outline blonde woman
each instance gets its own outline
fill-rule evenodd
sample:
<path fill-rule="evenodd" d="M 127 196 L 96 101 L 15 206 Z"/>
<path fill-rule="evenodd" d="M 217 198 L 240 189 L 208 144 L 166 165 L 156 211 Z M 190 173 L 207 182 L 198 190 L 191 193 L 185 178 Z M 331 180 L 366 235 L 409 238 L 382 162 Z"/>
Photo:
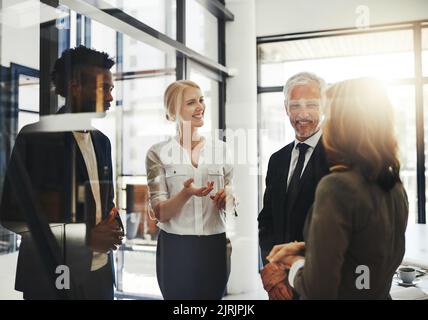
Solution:
<path fill-rule="evenodd" d="M 306 246 L 303 242 L 280 245 L 273 249 L 267 259 L 281 264 L 290 269 L 288 280 L 303 299 L 388 299 L 392 280 L 395 271 L 401 262 L 405 251 L 405 233 L 408 215 L 408 202 L 406 193 L 399 176 L 400 166 L 397 156 L 397 143 L 394 132 L 393 109 L 385 90 L 375 79 L 363 78 L 341 82 L 332 86 L 327 92 L 328 99 L 323 141 L 332 172 L 321 180 L 317 188 L 312 213 L 309 217 L 305 234 Z M 300 253 L 305 249 L 305 257 Z"/>
<path fill-rule="evenodd" d="M 225 144 L 219 140 L 212 140 L 199 134 L 199 128 L 203 126 L 206 107 L 201 89 L 197 84 L 191 81 L 181 80 L 170 84 L 164 93 L 164 105 L 167 119 L 177 123 L 177 135 L 163 142 L 156 144 L 149 149 L 146 160 L 147 175 L 152 207 L 158 222 L 160 230 L 157 249 L 157 272 L 158 282 L 164 299 L 221 299 L 225 292 L 228 276 L 226 257 L 226 236 L 225 231 L 227 210 L 234 212 L 234 199 L 232 195 L 232 185 L 233 169 L 228 159 Z"/>

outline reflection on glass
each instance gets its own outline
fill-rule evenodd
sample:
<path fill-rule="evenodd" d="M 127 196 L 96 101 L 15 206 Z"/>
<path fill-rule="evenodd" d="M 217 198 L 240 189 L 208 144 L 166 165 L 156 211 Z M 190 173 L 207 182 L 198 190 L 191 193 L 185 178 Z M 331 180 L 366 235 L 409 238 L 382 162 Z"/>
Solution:
<path fill-rule="evenodd" d="M 331 83 L 351 78 L 365 77 L 366 76 L 375 77 L 385 81 L 413 76 L 414 68 L 413 63 L 414 57 L 412 52 L 400 53 L 384 54 L 372 56 L 365 56 L 343 57 L 321 59 L 317 59 L 306 61 L 298 61 L 261 65 L 260 81 L 262 86 L 274 86 L 295 74 L 303 70 L 307 70 L 322 75 L 327 82 Z"/>
<path fill-rule="evenodd" d="M 120 178 L 124 190 L 128 190 L 130 185 L 146 185 L 145 172 L 145 159 L 147 151 L 152 145 L 175 133 L 174 123 L 168 122 L 165 118 L 163 104 L 163 91 L 169 84 L 175 80 L 175 75 L 169 75 L 159 76 L 154 75 L 146 77 L 124 80 L 122 81 L 123 93 L 122 134 L 122 166 L 123 174 L 128 176 Z M 150 220 L 147 212 L 141 208 L 133 210 L 127 206 L 136 206 L 136 201 L 142 197 L 129 198 L 130 192 L 123 192 L 121 199 L 122 207 L 127 207 L 126 220 L 127 239 L 124 246 L 117 252 L 119 291 L 143 295 L 147 297 L 160 298 L 161 295 L 156 276 L 156 241 L 150 236 L 149 229 L 153 228 L 157 231 L 154 221 Z"/>
<path fill-rule="evenodd" d="M 145 158 L 148 148 L 152 145 L 175 133 L 175 125 L 165 120 L 163 104 L 163 92 L 168 85 L 175 80 L 175 55 L 171 56 L 161 51 L 121 33 L 123 47 L 116 50 L 118 44 L 115 31 L 91 19 L 91 47 L 107 52 L 117 60 L 116 53 L 121 51 L 122 57 L 122 69 L 119 74 L 116 67 L 113 71 L 115 78 L 115 89 L 112 96 L 119 101 L 120 108 L 115 110 L 110 109 L 105 119 L 95 121 L 94 125 L 111 139 L 113 159 L 119 159 L 121 172 L 114 172 L 114 176 L 119 175 L 118 185 L 123 185 L 125 190 L 128 184 L 145 184 L 141 180 L 145 174 Z M 160 295 L 155 272 L 155 254 L 156 243 L 155 239 L 146 239 L 147 231 L 157 227 L 146 218 L 138 220 L 138 212 L 128 212 L 128 203 L 123 193 L 119 192 L 118 200 L 121 208 L 127 208 L 127 212 L 122 212 L 124 222 L 129 235 L 121 249 L 115 253 L 118 260 L 118 291 L 153 296 Z M 142 1 L 136 2 L 114 1 L 119 8 L 123 6 L 125 12 L 156 28 L 160 31 L 169 34 L 173 31 L 175 36 L 175 1 L 167 0 L 165 1 Z M 164 13 L 170 9 L 174 11 L 173 19 Z M 121 150 L 116 150 L 116 141 L 121 141 Z M 130 248 L 134 248 L 139 252 L 130 252 Z"/>
<path fill-rule="evenodd" d="M 188 0 L 186 3 L 186 45 L 201 54 L 207 56 L 215 61 L 218 61 L 218 21 L 216 17 L 194 0 Z"/>
<path fill-rule="evenodd" d="M 123 34 L 123 73 L 118 75 L 117 85 L 121 88 L 122 104 L 121 122 L 122 160 L 122 171 L 118 181 L 123 191 L 119 196 L 121 207 L 126 209 L 125 217 L 127 234 L 126 242 L 116 254 L 118 263 L 118 291 L 122 292 L 143 295 L 147 297 L 161 298 L 156 276 L 155 260 L 157 227 L 148 214 L 147 206 L 137 204 L 149 194 L 144 191 L 131 199 L 129 189 L 136 190 L 143 188 L 147 183 L 145 176 L 146 172 L 145 163 L 146 153 L 151 146 L 175 134 L 175 124 L 166 120 L 163 103 L 163 94 L 167 86 L 175 80 L 175 55 L 171 56 L 164 52 L 131 38 Z"/>
<path fill-rule="evenodd" d="M 58 18 L 57 25 L 65 33 L 70 26 L 70 44 L 61 37 L 60 47 L 67 46 L 74 47 L 84 42 L 84 35 L 90 35 L 91 48 L 106 52 L 118 62 L 117 52 L 123 52 L 123 73 L 119 73 L 116 64 L 111 70 L 114 76 L 115 89 L 112 93 L 113 98 L 112 105 L 105 118 L 93 120 L 93 125 L 110 139 L 113 164 L 113 176 L 119 176 L 118 185 L 145 184 L 145 156 L 148 147 L 175 133 L 175 124 L 165 121 L 163 105 L 163 92 L 168 85 L 175 80 L 175 56 L 170 56 L 161 51 L 123 35 L 123 48 L 117 48 L 117 31 L 91 18 L 90 30 L 85 30 L 85 16 L 81 15 L 81 34 L 77 34 L 77 12 L 65 10 L 60 18 L 56 9 L 37 0 L 23 1 L 10 1 L 2 1 L 1 37 L 2 41 L 1 63 L 8 73 L 11 62 L 39 70 L 40 23 Z M 123 272 L 121 276 L 122 290 L 152 296 L 161 296 L 155 276 L 155 236 L 147 240 L 147 236 L 153 229 L 153 222 L 143 218 L 137 226 L 138 231 L 135 237 L 124 246 L 123 255 Z M 176 0 L 141 0 L 137 1 L 113 0 L 104 0 L 115 7 L 120 8 L 133 17 L 174 39 L 176 38 Z M 192 25 L 188 29 L 188 38 L 194 49 L 217 60 L 217 20 L 197 3 L 188 1 L 190 9 L 193 5 L 202 16 L 191 12 Z M 18 118 L 9 119 L 14 122 L 6 124 L 14 130 L 39 119 L 39 85 L 37 80 L 26 77 L 19 80 Z M 206 77 L 200 72 L 191 72 L 192 76 L 203 88 L 210 111 L 206 118 L 207 122 L 206 129 L 218 128 L 218 83 Z M 52 179 L 62 179 L 70 171 L 60 166 L 67 162 L 65 156 L 56 162 L 53 157 L 61 152 L 41 152 L 39 148 L 35 148 L 41 158 L 33 162 L 27 161 L 41 176 L 45 173 Z M 8 261 L 0 260 L 0 275 L 7 273 L 11 281 L 7 282 L 1 278 L 0 299 L 13 297 L 9 291 L 14 292 L 14 282 L 18 251 L 4 256 L 11 257 Z M 0 255 L 20 248 L 21 236 L 0 228 Z M 6 169 L 4 165 L 9 156 L 5 150 L 14 146 L 11 137 L 2 130 L 1 135 L 0 172 L 0 184 Z M 65 243 L 64 239 L 79 238 L 83 234 L 69 228 L 65 230 L 63 224 L 59 224 L 51 227 L 60 247 Z M 79 187 L 79 195 L 75 195 L 79 206 L 86 207 L 91 204 L 91 194 Z M 48 195 L 41 200 L 63 212 L 62 207 L 72 204 L 56 203 L 57 198 Z M 116 172 L 115 159 L 119 152 L 124 162 L 117 168 L 124 169 L 120 172 Z M 1 100 L 2 106 L 9 105 L 12 98 L 4 95 L 2 90 Z M 129 229 L 133 221 L 121 212 Z M 65 106 L 65 99 L 58 96 L 58 106 Z M 117 203 L 121 200 L 121 190 L 116 189 Z M 122 141 L 121 150 L 116 150 L 116 141 Z M 25 270 L 28 277 L 33 275 L 30 264 L 30 270 Z M 121 108 L 114 108 L 117 99 Z M 62 253 L 71 251 L 61 247 Z M 127 203 L 120 202 L 122 209 Z M 2 129 L 6 123 L 1 119 Z M 31 17 L 35 18 L 30 20 L 21 17 Z M 30 238 L 24 231 L 23 237 Z M 123 177 L 126 173 L 134 176 Z M 1 70 L 3 75 L 11 76 Z M 39 178 L 45 183 L 44 177 Z M 205 42 L 200 39 L 210 39 Z M 73 197 L 71 193 L 63 192 Z M 52 183 L 49 188 L 56 185 Z M 62 255 L 63 260 L 68 260 Z"/>
<path fill-rule="evenodd" d="M 110 143 L 107 138 L 95 130 L 90 132 L 73 128 L 69 130 L 61 125 L 52 132 L 53 127 L 64 120 L 67 126 L 80 125 L 81 121 L 72 121 L 77 115 L 81 119 L 97 110 L 101 113 L 109 107 L 113 83 L 110 68 L 114 62 L 99 52 L 83 47 L 62 51 L 61 58 L 57 59 L 50 70 L 56 93 L 66 98 L 66 104 L 61 110 L 65 114 L 45 116 L 37 124 L 28 126 L 20 132 L 16 140 L 6 173 L 0 205 L 0 218 L 3 226 L 21 236 L 22 243 L 20 247 L 17 238 L 15 246 L 19 248 L 19 257 L 16 269 L 15 289 L 23 292 L 25 299 L 85 298 L 113 299 L 113 288 L 112 270 L 107 253 L 116 244 L 120 243 L 120 235 L 116 233 L 116 219 L 106 219 L 114 205 Z M 29 114 L 38 116 L 38 77 L 20 76 L 16 95 L 20 119 Z M 68 291 L 61 291 L 61 287 L 54 281 L 59 265 L 69 271 L 65 274 Z M 95 281 L 93 272 L 105 267 L 106 276 L 98 277 Z M 17 73 L 32 70 L 14 65 Z M 116 234 L 113 238 L 104 236 Z M 98 224 L 102 219 L 106 222 Z"/>
<path fill-rule="evenodd" d="M 1 1 L 0 8 L 0 37 L 1 41 L 0 68 L 0 197 L 3 192 L 4 179 L 10 154 L 18 130 L 27 123 L 37 121 L 39 102 L 38 82 L 35 78 L 21 75 L 20 68 L 35 70 L 39 70 L 40 23 L 48 17 L 55 19 L 55 9 L 36 0 L 14 1 Z M 22 299 L 22 293 L 15 290 L 15 279 L 17 260 L 21 237 L 0 225 L 0 300 Z M 28 112 L 20 111 L 21 108 L 28 110 Z M 43 12 L 43 16 L 39 13 Z"/>

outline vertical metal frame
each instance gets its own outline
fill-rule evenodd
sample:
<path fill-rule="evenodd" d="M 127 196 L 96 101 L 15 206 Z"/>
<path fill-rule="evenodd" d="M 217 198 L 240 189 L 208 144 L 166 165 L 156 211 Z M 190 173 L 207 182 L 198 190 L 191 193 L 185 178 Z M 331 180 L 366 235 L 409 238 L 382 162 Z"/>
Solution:
<path fill-rule="evenodd" d="M 58 99 L 55 93 L 51 89 L 51 79 L 50 72 L 56 59 L 58 58 L 59 46 L 59 32 L 55 25 L 55 20 L 42 23 L 40 26 L 40 82 L 39 96 L 40 115 L 46 115 L 55 113 L 57 109 Z"/>
<path fill-rule="evenodd" d="M 426 184 L 425 179 L 425 154 L 424 131 L 424 119 L 423 96 L 423 86 L 422 63 L 422 38 L 421 23 L 415 23 L 413 29 L 414 52 L 415 66 L 415 101 L 416 123 L 416 134 L 417 166 L 417 223 L 426 223 L 426 199 L 425 188 Z"/>
<path fill-rule="evenodd" d="M 176 37 L 177 41 L 185 45 L 186 43 L 186 0 L 177 0 L 176 6 L 177 4 L 176 15 Z M 186 79 L 187 71 L 187 60 L 185 56 L 181 53 L 177 51 L 176 56 L 176 79 L 181 80 Z"/>
<path fill-rule="evenodd" d="M 82 32 L 83 25 L 82 16 L 81 14 L 77 13 L 76 16 L 76 46 L 83 45 Z M 70 27 L 71 29 L 71 26 Z"/>
<path fill-rule="evenodd" d="M 222 80 L 219 84 L 219 117 L 218 122 L 219 120 L 218 126 L 220 130 L 226 130 L 226 112 L 225 108 L 226 102 L 226 77 L 222 74 Z M 226 20 L 218 18 L 218 55 L 219 63 L 226 66 L 226 24 Z M 223 134 L 220 139 L 226 140 L 226 138 Z M 222 0 L 219 2 L 224 5 L 226 3 Z"/>

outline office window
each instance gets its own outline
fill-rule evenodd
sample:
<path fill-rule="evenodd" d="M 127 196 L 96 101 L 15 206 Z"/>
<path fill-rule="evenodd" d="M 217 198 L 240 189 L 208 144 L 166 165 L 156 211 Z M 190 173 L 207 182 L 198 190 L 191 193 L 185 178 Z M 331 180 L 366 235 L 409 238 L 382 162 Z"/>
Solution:
<path fill-rule="evenodd" d="M 219 127 L 219 83 L 205 73 L 193 64 L 189 63 L 189 74 L 188 78 L 198 84 L 200 87 L 204 96 L 206 108 L 204 116 L 204 126 L 200 129 L 201 133 L 211 134 L 215 135 L 216 131 Z"/>
<path fill-rule="evenodd" d="M 91 48 L 108 53 L 110 57 L 112 57 L 117 62 L 116 31 L 111 28 L 100 23 L 95 20 L 91 20 Z M 117 69 L 117 64 L 116 64 L 110 69 L 114 74 Z"/>
<path fill-rule="evenodd" d="M 427 77 L 428 75 L 428 27 L 427 29 L 426 27 L 422 29 L 422 64 L 423 76 Z"/>
<path fill-rule="evenodd" d="M 146 24 L 152 28 L 176 40 L 176 0 L 136 0 L 132 1 L 126 0 L 107 0 L 105 1 L 113 7 L 111 8 L 117 8 L 121 9 L 126 13 L 136 19 Z"/>
<path fill-rule="evenodd" d="M 166 71 L 163 69 L 168 69 L 168 73 L 175 68 L 175 55 L 169 54 L 142 42 L 138 41 L 134 42 L 131 37 L 124 35 L 123 38 L 123 50 L 122 54 L 123 60 L 123 72 L 135 72 L 137 76 L 146 76 L 151 73 L 157 74 Z"/>
<path fill-rule="evenodd" d="M 211 13 L 195 0 L 186 0 L 186 45 L 192 49 L 216 61 L 218 60 L 218 21 L 216 17 L 211 14 Z"/>
<path fill-rule="evenodd" d="M 163 95 L 166 88 L 171 82 L 175 81 L 175 57 L 141 42 L 134 45 L 128 36 L 123 37 L 123 74 L 127 76 L 120 80 L 123 92 L 123 108 L 122 163 L 124 175 L 146 175 L 145 162 L 146 154 L 151 145 L 175 134 L 175 124 L 166 120 L 163 104 Z M 135 56 L 134 66 L 132 60 Z"/>
<path fill-rule="evenodd" d="M 123 82 L 123 127 L 122 148 L 123 174 L 128 175 L 146 175 L 145 161 L 146 153 L 151 146 L 156 143 L 166 139 L 175 134 L 175 123 L 166 120 L 163 104 L 163 94 L 165 89 L 171 82 L 175 81 L 175 75 L 158 76 L 144 78 L 125 80 Z M 133 105 L 127 102 L 132 99 L 137 99 Z M 135 86 L 135 90 L 130 89 L 131 82 Z"/>
<path fill-rule="evenodd" d="M 137 57 L 135 56 L 131 56 L 130 59 L 130 67 L 136 67 L 137 63 Z"/>
<path fill-rule="evenodd" d="M 39 81 L 38 77 L 34 77 L 26 75 L 20 75 L 18 82 L 18 133 L 25 125 L 39 121 Z"/>
<path fill-rule="evenodd" d="M 329 35 L 313 38 L 309 36 L 305 39 L 260 43 L 258 47 L 258 58 L 259 64 L 258 85 L 261 92 L 268 87 L 270 93 L 261 93 L 259 97 L 260 131 L 259 135 L 261 160 L 261 172 L 265 178 L 269 156 L 293 140 L 294 133 L 289 125 L 289 121 L 282 106 L 283 102 L 282 88 L 288 78 L 299 72 L 306 71 L 314 72 L 325 79 L 328 84 L 347 79 L 369 76 L 378 78 L 384 82 L 395 111 L 396 133 L 399 146 L 399 157 L 401 164 L 401 176 L 409 198 L 409 222 L 413 223 L 417 220 L 418 211 L 416 147 L 416 115 L 414 41 L 412 28 L 400 30 L 372 32 L 343 35 Z M 264 192 L 264 180 L 260 192 Z M 275 116 L 270 114 L 271 110 L 275 110 Z M 425 32 L 423 28 L 423 37 L 427 37 Z M 270 108 L 269 113 L 265 108 Z"/>
<path fill-rule="evenodd" d="M 409 202 L 409 222 L 412 223 L 416 222 L 417 212 L 417 196 L 416 165 L 416 123 L 415 100 L 415 89 L 413 85 L 390 85 L 388 88 L 388 94 L 394 108 L 395 124 L 396 136 L 398 141 L 399 151 L 399 158 L 401 166 L 400 175 L 407 193 Z"/>

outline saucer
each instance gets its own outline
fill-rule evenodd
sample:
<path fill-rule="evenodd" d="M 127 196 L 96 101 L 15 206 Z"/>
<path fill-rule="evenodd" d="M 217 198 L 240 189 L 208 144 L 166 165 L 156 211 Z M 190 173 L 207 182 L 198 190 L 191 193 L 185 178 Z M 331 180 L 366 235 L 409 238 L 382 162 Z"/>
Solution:
<path fill-rule="evenodd" d="M 422 279 L 416 279 L 412 282 L 410 283 L 406 282 L 402 282 L 404 281 L 398 278 L 396 278 L 394 279 L 396 283 L 400 286 L 407 287 L 415 286 L 422 281 L 420 280 Z"/>

